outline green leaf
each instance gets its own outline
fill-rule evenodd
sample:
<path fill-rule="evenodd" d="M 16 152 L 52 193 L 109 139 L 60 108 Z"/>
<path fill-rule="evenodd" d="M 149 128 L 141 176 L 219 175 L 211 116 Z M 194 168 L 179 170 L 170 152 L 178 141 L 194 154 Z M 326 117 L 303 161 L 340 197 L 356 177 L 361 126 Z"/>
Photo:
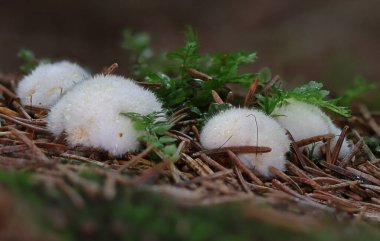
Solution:
<path fill-rule="evenodd" d="M 163 136 L 159 138 L 160 143 L 164 143 L 162 144 L 174 142 L 178 139 L 176 139 L 172 137 L 167 136 Z"/>

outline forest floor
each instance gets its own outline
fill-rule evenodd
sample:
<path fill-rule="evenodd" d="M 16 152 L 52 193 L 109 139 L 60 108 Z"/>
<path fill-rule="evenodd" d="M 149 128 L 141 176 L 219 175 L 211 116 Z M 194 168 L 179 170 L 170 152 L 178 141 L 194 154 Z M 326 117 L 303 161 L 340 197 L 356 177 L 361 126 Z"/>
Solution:
<path fill-rule="evenodd" d="M 363 137 L 380 136 L 379 113 L 369 112 L 365 105 L 358 105 L 357 112 L 353 117 L 335 120 L 343 127 L 337 146 L 331 150 L 327 148 L 321 160 L 313 161 L 298 149 L 305 145 L 321 141 L 328 143 L 332 137 L 328 134 L 292 142 L 292 149 L 288 156 L 287 171 L 271 168 L 274 178 L 265 178 L 244 166 L 235 154 L 256 151 L 255 147 L 235 147 L 204 150 L 199 142 L 199 133 L 192 120 L 185 120 L 189 110 L 185 108 L 174 113 L 169 119 L 173 127 L 166 135 L 177 139 L 180 159 L 174 163 L 169 160 L 155 160 L 150 157 L 150 148 L 118 158 L 113 157 L 100 150 L 82 147 L 71 148 L 65 144 L 63 138 L 55 138 L 46 131 L 44 118 L 48 109 L 20 105 L 14 92 L 16 76 L 11 75 L 0 75 L 0 91 L 3 95 L 0 106 L 0 116 L 2 123 L 0 130 L 0 240 L 212 240 L 332 240 L 374 240 L 379 236 L 380 206 L 380 163 Z M 338 158 L 340 146 L 346 136 L 353 145 L 352 152 L 343 159 Z"/>

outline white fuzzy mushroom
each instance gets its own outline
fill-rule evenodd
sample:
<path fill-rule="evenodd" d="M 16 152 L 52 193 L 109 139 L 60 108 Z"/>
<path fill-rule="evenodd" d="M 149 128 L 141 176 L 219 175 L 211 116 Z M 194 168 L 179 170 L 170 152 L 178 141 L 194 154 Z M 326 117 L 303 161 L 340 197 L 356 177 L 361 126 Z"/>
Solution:
<path fill-rule="evenodd" d="M 333 149 L 341 133 L 340 129 L 334 125 L 330 118 L 317 106 L 304 102 L 289 98 L 288 103 L 276 108 L 272 113 L 281 126 L 290 131 L 290 132 L 296 141 L 318 135 L 331 134 L 337 135 L 331 142 L 331 147 Z M 350 152 L 350 148 L 346 139 L 345 139 L 338 157 L 342 158 Z M 320 148 L 324 144 L 320 142 L 315 144 L 314 152 L 318 157 L 320 154 Z M 305 147 L 310 149 L 312 148 L 312 144 Z"/>
<path fill-rule="evenodd" d="M 58 135 L 65 130 L 67 137 L 68 144 L 72 146 L 81 145 L 85 146 L 105 149 L 114 155 L 121 155 L 128 151 L 135 151 L 138 147 L 138 137 L 142 134 L 134 129 L 132 121 L 128 118 L 120 115 L 121 112 L 133 112 L 146 115 L 155 111 L 161 111 L 161 104 L 152 92 L 137 85 L 130 80 L 119 76 L 111 75 L 98 75 L 93 78 L 77 85 L 62 98 L 51 110 L 47 118 L 48 128 L 53 134 Z"/>
<path fill-rule="evenodd" d="M 203 128 L 200 135 L 200 139 L 201 143 L 205 148 L 210 149 L 222 147 L 251 145 L 252 146 L 264 146 L 269 147 L 273 150 L 269 153 L 259 154 L 239 154 L 238 156 L 246 166 L 257 171 L 265 176 L 272 176 L 268 169 L 271 165 L 283 171 L 285 168 L 286 159 L 285 154 L 289 151 L 290 143 L 285 130 L 273 119 L 262 112 L 256 110 L 241 108 L 232 108 L 216 115 L 209 120 Z"/>
<path fill-rule="evenodd" d="M 32 72 L 24 77 L 19 83 L 17 89 L 17 94 L 20 98 L 22 104 L 27 105 L 31 105 L 43 107 L 52 107 L 60 98 L 64 94 L 76 84 L 90 77 L 89 73 L 77 64 L 66 61 L 61 61 L 61 62 L 45 64 L 41 64 L 35 68 Z"/>

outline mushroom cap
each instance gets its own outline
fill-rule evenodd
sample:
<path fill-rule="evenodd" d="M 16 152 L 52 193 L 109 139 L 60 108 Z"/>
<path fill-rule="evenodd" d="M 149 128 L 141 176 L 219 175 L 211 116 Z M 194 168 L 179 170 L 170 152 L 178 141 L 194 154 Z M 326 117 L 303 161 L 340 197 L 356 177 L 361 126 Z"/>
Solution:
<path fill-rule="evenodd" d="M 289 150 L 290 146 L 290 141 L 286 134 L 286 131 L 272 118 L 260 111 L 246 108 L 234 108 L 221 112 L 210 119 L 203 128 L 200 135 L 200 139 L 201 143 L 205 148 L 210 149 L 223 147 L 251 145 L 252 146 L 264 146 L 269 147 L 273 150 L 269 153 L 257 154 L 239 154 L 238 156 L 245 165 L 250 168 L 256 170 L 263 175 L 268 177 L 272 174 L 268 171 L 269 166 L 273 166 L 281 170 L 285 169 L 286 158 L 285 155 Z"/>
<path fill-rule="evenodd" d="M 275 108 L 272 114 L 281 126 L 289 131 L 296 141 L 314 136 L 328 134 L 334 134 L 337 136 L 331 140 L 331 147 L 334 147 L 339 137 L 341 130 L 333 124 L 332 120 L 318 107 L 312 104 L 311 104 L 293 99 L 289 99 L 287 104 Z M 343 157 L 350 152 L 350 149 L 346 138 L 343 143 L 339 157 Z M 318 156 L 321 156 L 320 148 L 325 144 L 321 142 L 315 143 L 314 153 Z M 313 144 L 311 144 L 302 149 L 308 148 L 311 149 Z"/>
<path fill-rule="evenodd" d="M 134 83 L 130 79 L 126 79 L 120 76 L 110 75 L 98 75 L 93 78 L 79 84 L 65 95 L 51 110 L 47 118 L 48 128 L 53 134 L 58 135 L 65 130 L 67 137 L 67 141 L 72 146 L 80 145 L 104 149 L 115 155 L 121 155 L 128 151 L 135 151 L 138 147 L 138 137 L 142 134 L 134 129 L 132 121 L 126 117 L 119 114 L 122 112 L 134 112 L 139 114 L 146 115 L 155 111 L 161 111 L 161 104 L 152 92 L 141 87 Z"/>
<path fill-rule="evenodd" d="M 31 105 L 48 108 L 52 106 L 69 90 L 76 84 L 86 79 L 90 78 L 90 74 L 80 66 L 74 63 L 66 61 L 62 61 L 54 63 L 41 64 L 35 68 L 32 72 L 24 77 L 19 83 L 16 92 L 20 99 L 22 104 L 27 105 Z"/>

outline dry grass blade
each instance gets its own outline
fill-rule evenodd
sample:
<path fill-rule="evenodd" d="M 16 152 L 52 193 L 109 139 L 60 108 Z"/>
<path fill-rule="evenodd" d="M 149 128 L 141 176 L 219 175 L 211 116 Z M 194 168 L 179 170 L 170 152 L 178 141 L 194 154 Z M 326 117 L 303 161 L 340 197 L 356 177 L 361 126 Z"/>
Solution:
<path fill-rule="evenodd" d="M 234 147 L 224 147 L 213 149 L 206 150 L 194 153 L 193 156 L 196 157 L 201 155 L 202 154 L 210 155 L 225 154 L 229 151 L 231 151 L 235 153 L 257 153 L 255 154 L 263 153 L 267 153 L 271 151 L 271 148 L 269 147 L 248 146 L 240 146 Z"/>
<path fill-rule="evenodd" d="M 236 155 L 235 153 L 234 153 L 230 150 L 227 151 L 229 157 L 242 171 L 245 174 L 249 177 L 249 179 L 259 185 L 263 185 L 263 182 L 250 170 L 246 167 Z"/>
<path fill-rule="evenodd" d="M 28 146 L 26 145 L 16 145 L 12 146 L 6 146 L 0 147 L 0 154 L 11 153 L 15 152 L 24 151 L 28 149 Z"/>
<path fill-rule="evenodd" d="M 245 97 L 244 104 L 245 107 L 247 107 L 251 105 L 252 103 L 252 98 L 256 91 L 258 84 L 259 79 L 257 76 L 251 84 Z"/>
<path fill-rule="evenodd" d="M 14 100 L 18 99 L 18 96 L 15 94 L 10 90 L 6 87 L 4 85 L 0 84 L 0 92 L 1 92 L 12 100 Z"/>

